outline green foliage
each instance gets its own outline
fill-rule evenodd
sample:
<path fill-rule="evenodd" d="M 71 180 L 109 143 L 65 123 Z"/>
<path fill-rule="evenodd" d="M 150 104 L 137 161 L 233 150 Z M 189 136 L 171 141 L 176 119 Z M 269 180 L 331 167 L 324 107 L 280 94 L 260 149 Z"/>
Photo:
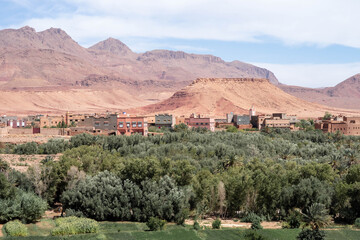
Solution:
<path fill-rule="evenodd" d="M 262 235 L 257 231 L 251 230 L 247 230 L 244 236 L 246 240 L 266 240 L 267 238 Z"/>
<path fill-rule="evenodd" d="M 323 231 L 317 230 L 319 229 L 314 230 L 308 229 L 303 229 L 299 234 L 297 237 L 298 240 L 324 240 L 325 238 L 325 232 Z"/>
<path fill-rule="evenodd" d="M 163 230 L 166 223 L 166 221 L 164 220 L 162 220 L 156 217 L 150 217 L 148 221 L 147 220 L 146 224 L 148 227 L 150 231 L 154 231 Z"/>
<path fill-rule="evenodd" d="M 13 198 L 15 195 L 15 189 L 7 179 L 4 174 L 0 172 L 0 199 L 4 199 Z"/>
<path fill-rule="evenodd" d="M 212 228 L 215 229 L 220 229 L 221 225 L 221 220 L 218 218 L 212 222 Z"/>
<path fill-rule="evenodd" d="M 297 228 L 299 228 L 301 224 L 302 217 L 301 213 L 300 213 L 297 211 L 291 211 L 286 219 L 288 226 L 288 228 L 292 229 Z"/>
<path fill-rule="evenodd" d="M 81 212 L 84 216 L 100 220 L 115 220 L 146 221 L 151 217 L 155 216 L 170 221 L 179 221 L 185 219 L 187 207 L 186 199 L 187 200 L 185 191 L 176 186 L 175 182 L 168 176 L 162 177 L 158 182 L 149 180 L 143 181 L 138 185 L 128 180 L 123 180 L 110 172 L 104 171 L 93 177 L 89 177 L 85 180 L 80 182 L 75 188 L 65 191 L 62 197 L 62 202 L 66 211 L 70 210 L 74 212 Z"/>
<path fill-rule="evenodd" d="M 263 228 L 261 224 L 261 221 L 258 219 L 257 219 L 253 221 L 251 225 L 251 229 L 255 230 L 262 229 Z"/>
<path fill-rule="evenodd" d="M 22 154 L 26 155 L 37 154 L 39 151 L 38 144 L 34 142 L 29 142 L 24 144 L 18 145 L 17 144 L 15 148 L 14 149 L 14 153 L 17 154 Z"/>
<path fill-rule="evenodd" d="M 227 126 L 226 128 L 226 132 L 230 132 L 233 133 L 238 132 L 238 131 L 237 127 L 233 126 Z"/>
<path fill-rule="evenodd" d="M 357 218 L 354 223 L 354 227 L 359 228 L 360 228 L 360 218 Z"/>
<path fill-rule="evenodd" d="M 303 221 L 305 222 L 306 226 L 310 226 L 313 230 L 317 230 L 322 227 L 326 226 L 330 221 L 330 216 L 328 215 L 328 211 L 325 206 L 324 204 L 317 203 L 313 203 L 307 210 L 306 214 L 304 214 Z"/>
<path fill-rule="evenodd" d="M 328 112 L 325 112 L 324 117 L 323 115 L 323 120 L 331 120 L 332 114 Z"/>
<path fill-rule="evenodd" d="M 252 212 L 249 213 L 244 217 L 240 220 L 243 222 L 253 223 L 256 222 L 261 222 L 263 219 L 263 217 L 258 216 L 256 213 Z"/>
<path fill-rule="evenodd" d="M 184 132 L 188 130 L 188 126 L 186 124 L 182 123 L 178 124 L 174 126 L 174 131 L 177 132 Z"/>
<path fill-rule="evenodd" d="M 99 224 L 94 220 L 86 218 L 68 217 L 64 217 L 66 218 L 57 218 L 55 222 L 56 223 L 56 227 L 51 231 L 51 236 L 64 235 L 84 234 L 87 233 L 97 233 L 99 230 Z"/>
<path fill-rule="evenodd" d="M 3 227 L 3 229 L 6 235 L 11 237 L 22 236 L 20 237 L 28 236 L 28 231 L 27 227 L 18 220 L 14 220 L 14 221 L 7 222 Z"/>
<path fill-rule="evenodd" d="M 193 228 L 193 229 L 197 231 L 201 229 L 201 228 L 200 224 L 196 221 L 194 221 Z"/>
<path fill-rule="evenodd" d="M 0 199 L 0 222 L 6 222 L 15 219 L 19 219 L 24 222 L 28 223 L 33 222 L 39 219 L 44 213 L 47 208 L 47 203 L 39 197 L 32 193 L 25 192 L 18 190 L 14 198 Z"/>

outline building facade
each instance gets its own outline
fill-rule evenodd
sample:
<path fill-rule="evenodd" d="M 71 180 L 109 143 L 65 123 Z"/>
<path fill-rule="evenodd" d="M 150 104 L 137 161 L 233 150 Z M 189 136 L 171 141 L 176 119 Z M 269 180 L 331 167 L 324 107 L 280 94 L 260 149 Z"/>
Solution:
<path fill-rule="evenodd" d="M 42 116 L 44 117 L 40 117 L 39 126 L 40 128 L 49 127 L 55 127 L 59 125 L 57 124 L 61 124 L 64 120 L 65 119 L 61 116 Z"/>
<path fill-rule="evenodd" d="M 185 119 L 185 124 L 192 128 L 206 128 L 211 131 L 214 132 L 215 130 L 215 121 L 213 118 L 207 117 L 201 117 L 200 115 L 196 116 L 195 114 L 192 114 L 190 117 Z"/>
<path fill-rule="evenodd" d="M 93 127 L 95 130 L 110 131 L 116 132 L 117 130 L 117 114 L 108 114 L 110 115 L 100 116 L 85 116 L 85 118 L 79 122 L 78 123 L 78 127 Z"/>
<path fill-rule="evenodd" d="M 175 123 L 175 119 L 173 115 L 165 114 L 157 114 L 159 115 L 155 115 L 155 126 L 160 128 L 163 127 L 167 127 L 169 128 L 174 127 Z"/>
<path fill-rule="evenodd" d="M 147 137 L 148 134 L 148 126 L 146 121 L 146 117 L 137 116 L 133 116 L 119 115 L 117 119 L 117 134 L 120 135 L 125 135 L 129 136 L 137 133 Z"/>
<path fill-rule="evenodd" d="M 336 120 L 323 120 L 319 122 L 315 123 L 315 129 L 317 129 L 321 130 L 325 133 L 334 133 L 339 132 L 345 135 L 352 135 L 356 136 L 360 135 L 360 117 L 345 117 L 345 116 L 341 118 L 336 118 Z M 341 121 L 338 120 L 343 120 Z"/>

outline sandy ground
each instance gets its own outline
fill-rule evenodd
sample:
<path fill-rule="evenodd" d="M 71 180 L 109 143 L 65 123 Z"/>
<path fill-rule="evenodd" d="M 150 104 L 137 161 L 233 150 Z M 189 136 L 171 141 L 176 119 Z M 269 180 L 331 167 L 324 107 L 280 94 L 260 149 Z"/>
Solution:
<path fill-rule="evenodd" d="M 49 140 L 52 139 L 63 139 L 67 140 L 70 139 L 70 136 L 58 136 L 60 135 L 54 136 L 46 136 L 38 134 L 37 135 L 27 134 L 18 134 L 16 135 L 11 135 L 1 136 L 0 138 L 0 142 L 9 143 L 14 143 L 14 144 L 30 142 L 45 143 Z"/>
<path fill-rule="evenodd" d="M 50 156 L 48 155 L 25 155 L 5 154 L 0 154 L 0 159 L 6 162 L 10 165 L 10 167 L 20 172 L 26 172 L 29 167 L 32 167 L 36 165 L 39 165 L 42 160 L 47 156 Z M 55 155 L 51 155 L 54 159 L 56 161 L 59 159 L 62 154 L 59 154 Z"/>
<path fill-rule="evenodd" d="M 248 223 L 240 222 L 240 220 L 228 219 L 226 220 L 221 220 L 221 227 L 226 228 L 249 228 L 251 227 L 251 223 Z M 281 223 L 279 222 L 262 222 L 261 225 L 262 225 L 264 229 L 281 229 Z M 210 218 L 206 219 L 198 220 L 200 226 L 211 227 L 214 220 L 215 219 Z M 192 225 L 194 224 L 194 220 L 189 219 L 185 221 L 185 224 Z"/>

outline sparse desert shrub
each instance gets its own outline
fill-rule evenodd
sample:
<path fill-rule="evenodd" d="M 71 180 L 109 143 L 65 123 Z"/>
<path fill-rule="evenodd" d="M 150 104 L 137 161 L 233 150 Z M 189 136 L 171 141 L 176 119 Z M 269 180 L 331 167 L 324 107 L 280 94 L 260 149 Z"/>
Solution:
<path fill-rule="evenodd" d="M 5 234 L 8 236 L 26 236 L 28 235 L 28 231 L 27 227 L 18 220 L 14 220 L 7 223 L 3 226 Z"/>
<path fill-rule="evenodd" d="M 166 221 L 155 217 L 151 217 L 147 222 L 146 224 L 148 227 L 150 231 L 154 231 L 163 230 L 166 223 Z"/>
<path fill-rule="evenodd" d="M 221 225 L 221 220 L 218 218 L 212 222 L 212 228 L 215 229 L 220 229 Z"/>
<path fill-rule="evenodd" d="M 99 224 L 94 220 L 86 218 L 70 217 L 66 217 L 64 218 L 59 218 L 55 220 L 56 227 L 51 231 L 51 235 L 55 236 L 60 235 L 72 235 L 76 234 L 93 233 L 97 233 L 99 230 Z"/>

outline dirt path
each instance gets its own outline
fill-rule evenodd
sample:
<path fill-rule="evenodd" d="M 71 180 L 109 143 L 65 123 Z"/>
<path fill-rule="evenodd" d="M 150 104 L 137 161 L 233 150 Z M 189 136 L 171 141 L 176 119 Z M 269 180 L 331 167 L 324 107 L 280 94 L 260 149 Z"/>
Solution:
<path fill-rule="evenodd" d="M 221 220 L 221 226 L 224 228 L 247 228 L 247 229 L 251 227 L 251 223 L 240 222 L 239 220 Z M 281 223 L 279 222 L 262 222 L 261 225 L 262 225 L 264 229 L 281 229 Z M 198 221 L 201 226 L 211 227 L 214 220 L 215 219 L 209 218 L 207 219 L 198 220 Z M 190 220 L 190 219 L 185 221 L 185 224 L 192 225 L 194 224 L 194 220 Z"/>
<path fill-rule="evenodd" d="M 3 237 L 3 233 L 2 230 L 3 226 L 4 225 L 0 224 L 0 237 Z"/>

